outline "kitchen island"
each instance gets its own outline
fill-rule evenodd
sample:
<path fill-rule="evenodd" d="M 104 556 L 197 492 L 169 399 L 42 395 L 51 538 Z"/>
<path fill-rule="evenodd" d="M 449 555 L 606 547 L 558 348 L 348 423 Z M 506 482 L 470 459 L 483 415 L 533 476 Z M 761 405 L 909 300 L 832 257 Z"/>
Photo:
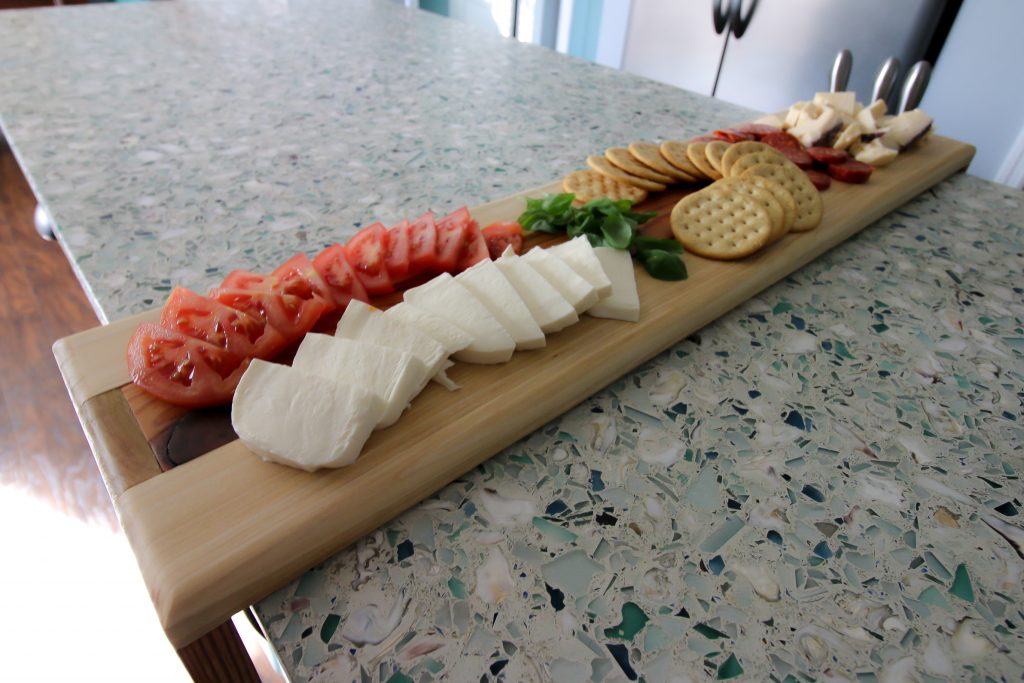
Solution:
<path fill-rule="evenodd" d="M 1024 667 L 1021 625 L 1021 398 L 1024 387 L 1021 273 L 1024 219 L 1021 193 L 962 175 L 952 178 L 513 446 L 360 542 L 287 584 L 254 607 L 293 680 L 686 680 L 721 679 L 946 680 L 1009 680 Z M 751 112 L 387 4 L 185 2 L 0 15 L 0 118 L 13 148 L 57 227 L 57 235 L 103 319 L 112 320 L 158 305 L 174 283 L 205 290 L 234 268 L 267 270 L 290 255 L 347 239 L 363 224 L 476 204 L 538 185 L 580 166 L 586 154 L 636 139 L 682 138 L 749 117 Z"/>

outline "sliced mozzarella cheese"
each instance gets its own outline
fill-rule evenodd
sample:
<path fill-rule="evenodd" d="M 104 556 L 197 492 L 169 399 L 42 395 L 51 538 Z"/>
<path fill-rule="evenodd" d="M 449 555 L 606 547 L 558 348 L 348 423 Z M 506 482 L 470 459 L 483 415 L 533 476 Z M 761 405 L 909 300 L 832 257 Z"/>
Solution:
<path fill-rule="evenodd" d="M 473 340 L 471 336 L 455 325 L 442 318 L 404 302 L 400 302 L 384 311 L 385 316 L 407 325 L 432 338 L 443 346 L 447 354 L 451 355 L 469 346 Z"/>
<path fill-rule="evenodd" d="M 499 269 L 490 259 L 485 259 L 456 276 L 456 280 L 466 287 L 508 331 L 513 338 L 518 349 L 534 349 L 544 347 L 546 342 L 544 334 L 519 295 Z"/>
<path fill-rule="evenodd" d="M 813 99 L 814 103 L 822 107 L 830 107 L 841 114 L 854 115 L 856 106 L 856 94 L 852 91 L 844 91 L 840 92 L 820 92 L 816 93 Z"/>
<path fill-rule="evenodd" d="M 596 247 L 595 252 L 612 283 L 612 293 L 601 299 L 587 313 L 594 317 L 615 319 L 633 322 L 638 322 L 640 309 L 635 277 L 635 272 L 630 253 L 625 250 L 620 250 L 607 247 Z"/>
<path fill-rule="evenodd" d="M 444 273 L 417 287 L 407 290 L 404 294 L 404 300 L 413 307 L 420 308 L 448 320 L 474 338 L 471 344 L 453 356 L 458 360 L 471 363 L 490 364 L 508 362 L 515 348 L 515 342 L 509 333 L 502 325 L 473 294 L 449 274 Z"/>
<path fill-rule="evenodd" d="M 381 311 L 359 300 L 351 300 L 337 326 L 336 337 L 354 339 L 408 352 L 417 358 L 426 366 L 428 376 L 432 376 L 441 371 L 447 358 L 445 348 L 431 337 L 404 323 L 388 317 Z"/>
<path fill-rule="evenodd" d="M 898 151 L 886 146 L 881 139 L 876 138 L 868 143 L 860 146 L 854 155 L 855 160 L 875 166 L 883 166 L 888 164 L 895 160 L 898 155 Z"/>
<path fill-rule="evenodd" d="M 555 288 L 531 266 L 525 262 L 509 247 L 495 263 L 519 295 L 541 329 L 548 334 L 554 333 L 578 321 L 578 316 L 575 310 Z"/>
<path fill-rule="evenodd" d="M 331 336 L 322 334 L 311 333 L 306 335 L 296 352 L 292 366 L 308 374 L 330 378 L 341 383 L 359 386 L 373 393 L 383 402 L 384 410 L 377 425 L 378 429 L 387 427 L 395 423 L 412 400 L 426 384 L 430 377 L 426 367 L 420 360 L 408 352 L 368 342 Z"/>
<path fill-rule="evenodd" d="M 599 298 L 596 288 L 578 274 L 561 259 L 548 253 L 546 249 L 535 247 L 523 256 L 523 260 L 540 273 L 566 300 L 578 314 L 583 313 L 597 302 Z"/>
<path fill-rule="evenodd" d="M 231 413 L 232 426 L 241 440 L 250 450 L 263 459 L 310 471 L 326 467 L 338 467 L 350 464 L 356 460 L 383 412 L 383 405 L 374 394 L 360 387 L 340 383 L 325 377 L 311 376 L 295 368 L 254 359 L 243 375 L 234 395 Z"/>
<path fill-rule="evenodd" d="M 579 275 L 589 282 L 596 290 L 599 297 L 605 296 L 611 292 L 612 285 L 594 252 L 594 248 L 586 237 L 581 235 L 573 239 L 549 248 L 548 253 L 561 259 Z"/>

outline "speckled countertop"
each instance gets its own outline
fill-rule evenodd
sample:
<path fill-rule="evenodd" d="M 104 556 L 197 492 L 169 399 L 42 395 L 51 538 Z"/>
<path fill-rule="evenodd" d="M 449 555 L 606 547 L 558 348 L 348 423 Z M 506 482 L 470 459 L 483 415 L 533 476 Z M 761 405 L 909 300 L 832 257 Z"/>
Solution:
<path fill-rule="evenodd" d="M 1010 681 L 1024 672 L 1024 529 L 1021 522 L 1024 427 L 1024 194 L 960 175 L 926 194 L 494 458 L 367 538 L 263 600 L 256 609 L 294 681 L 699 681 Z M 381 3 L 184 3 L 77 10 L 74 27 L 51 12 L 0 14 L 0 117 L 35 185 L 59 224 L 61 238 L 102 311 L 114 318 L 152 305 L 174 281 L 202 288 L 233 267 L 267 268 L 291 252 L 346 237 L 361 222 L 490 199 L 555 178 L 594 149 L 640 137 L 683 136 L 746 116 L 741 110 Z"/>

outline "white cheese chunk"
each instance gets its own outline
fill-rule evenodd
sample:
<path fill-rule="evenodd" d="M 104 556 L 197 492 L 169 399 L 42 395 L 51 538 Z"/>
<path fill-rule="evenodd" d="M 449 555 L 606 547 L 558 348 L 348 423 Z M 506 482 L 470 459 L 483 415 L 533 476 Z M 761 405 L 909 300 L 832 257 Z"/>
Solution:
<path fill-rule="evenodd" d="M 790 128 L 788 132 L 799 140 L 803 144 L 808 147 L 820 144 L 828 144 L 830 135 L 838 130 L 843 124 L 842 118 L 835 110 L 826 106 L 816 118 L 809 120 L 803 120 L 795 126 Z"/>
<path fill-rule="evenodd" d="M 801 101 L 793 104 L 787 112 L 783 123 L 783 127 L 788 129 L 796 125 L 803 118 L 808 118 L 812 119 L 820 113 L 820 107 L 809 101 Z"/>
<path fill-rule="evenodd" d="M 310 471 L 326 467 L 339 467 L 351 464 L 356 460 L 383 412 L 383 405 L 373 393 L 359 387 L 343 384 L 324 377 L 312 376 L 292 367 L 254 359 L 243 375 L 234 395 L 231 412 L 232 427 L 247 448 L 263 459 Z"/>
<path fill-rule="evenodd" d="M 405 324 L 432 338 L 443 346 L 447 354 L 451 355 L 469 346 L 473 340 L 471 336 L 450 322 L 438 316 L 403 302 L 400 302 L 384 311 L 385 316 Z"/>
<path fill-rule="evenodd" d="M 899 152 L 895 149 L 886 146 L 882 140 L 876 138 L 868 143 L 860 146 L 854 155 L 855 160 L 875 166 L 883 166 L 889 164 L 897 158 Z"/>
<path fill-rule="evenodd" d="M 586 237 L 581 235 L 573 239 L 549 248 L 548 253 L 561 259 L 595 288 L 599 297 L 605 296 L 611 292 L 612 286 L 611 282 L 604 272 L 600 262 L 594 253 L 594 248 Z"/>
<path fill-rule="evenodd" d="M 502 325 L 473 294 L 447 272 L 417 287 L 407 290 L 404 294 L 404 300 L 412 306 L 425 310 L 449 321 L 474 338 L 471 345 L 453 355 L 458 360 L 471 363 L 492 364 L 508 362 L 515 348 L 515 341 Z"/>
<path fill-rule="evenodd" d="M 863 128 L 858 121 L 853 121 L 845 126 L 833 143 L 833 147 L 837 149 L 843 150 L 847 149 L 856 143 L 860 141 L 863 132 Z"/>
<path fill-rule="evenodd" d="M 408 352 L 419 359 L 427 367 L 427 373 L 430 377 L 442 370 L 447 354 L 444 347 L 428 335 L 421 333 L 417 329 L 395 319 L 387 317 L 382 311 L 358 300 L 351 300 L 337 326 L 336 337 L 354 339 Z"/>
<path fill-rule="evenodd" d="M 604 247 L 596 247 L 595 252 L 601 263 L 604 270 L 612 281 L 612 293 L 601 299 L 587 313 L 593 317 L 614 319 L 635 322 L 639 320 L 640 307 L 632 258 L 628 251 Z"/>
<path fill-rule="evenodd" d="M 546 343 L 544 334 L 519 295 L 492 260 L 486 258 L 459 274 L 456 279 L 471 292 L 506 329 L 514 339 L 517 349 L 534 349 L 544 347 Z"/>
<path fill-rule="evenodd" d="M 578 274 L 561 259 L 548 253 L 546 249 L 535 247 L 524 255 L 523 260 L 540 273 L 566 300 L 575 310 L 579 314 L 583 313 L 597 302 L 599 298 L 596 288 Z"/>
<path fill-rule="evenodd" d="M 898 150 L 903 150 L 915 143 L 929 132 L 933 122 L 932 117 L 920 109 L 914 109 L 900 114 L 887 122 L 885 132 L 881 138 L 882 144 Z"/>
<path fill-rule="evenodd" d="M 509 247 L 495 263 L 517 292 L 541 329 L 548 334 L 555 333 L 578 321 L 578 316 L 575 310 L 553 286 Z"/>
<path fill-rule="evenodd" d="M 384 410 L 377 425 L 378 429 L 385 428 L 395 423 L 412 400 L 422 389 L 430 377 L 424 364 L 408 352 L 367 342 L 313 333 L 306 335 L 296 351 L 292 366 L 305 373 L 329 378 L 344 384 L 359 386 L 375 394 L 383 402 Z"/>
<path fill-rule="evenodd" d="M 850 116 L 854 116 L 856 105 L 856 93 L 852 91 L 843 91 L 841 92 L 817 92 L 813 98 L 813 102 L 822 107 L 830 107 L 841 114 L 845 114 Z"/>

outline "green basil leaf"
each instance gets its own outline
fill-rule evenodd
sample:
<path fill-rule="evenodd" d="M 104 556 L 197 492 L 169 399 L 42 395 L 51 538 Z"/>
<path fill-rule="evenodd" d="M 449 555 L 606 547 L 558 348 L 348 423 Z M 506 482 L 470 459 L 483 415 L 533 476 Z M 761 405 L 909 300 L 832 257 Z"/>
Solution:
<path fill-rule="evenodd" d="M 632 241 L 634 234 L 634 228 L 617 210 L 615 212 L 607 216 L 601 224 L 601 232 L 605 239 L 607 245 L 617 249 L 628 249 Z"/>
<path fill-rule="evenodd" d="M 673 281 L 687 279 L 687 271 L 684 263 L 680 255 L 659 249 L 648 249 L 638 252 L 637 256 L 648 273 L 656 279 Z"/>
<path fill-rule="evenodd" d="M 634 246 L 640 251 L 650 249 L 658 249 L 674 253 L 683 253 L 683 248 L 681 244 L 674 239 L 661 239 L 638 235 L 634 240 Z"/>
<path fill-rule="evenodd" d="M 642 224 L 657 216 L 657 212 L 634 212 L 630 211 L 626 213 L 629 218 L 636 221 L 637 223 Z"/>
<path fill-rule="evenodd" d="M 592 247 L 605 246 L 603 236 L 590 232 L 586 232 L 588 233 L 584 233 L 589 241 L 590 241 Z"/>
<path fill-rule="evenodd" d="M 571 193 L 564 193 L 556 195 L 547 195 L 543 201 L 543 208 L 553 214 L 562 214 L 572 207 L 572 204 L 575 199 L 575 195 Z"/>
<path fill-rule="evenodd" d="M 563 230 L 561 226 L 553 225 L 547 218 L 541 218 L 533 223 L 530 228 L 530 231 L 535 232 L 540 232 L 550 234 L 561 234 Z"/>

